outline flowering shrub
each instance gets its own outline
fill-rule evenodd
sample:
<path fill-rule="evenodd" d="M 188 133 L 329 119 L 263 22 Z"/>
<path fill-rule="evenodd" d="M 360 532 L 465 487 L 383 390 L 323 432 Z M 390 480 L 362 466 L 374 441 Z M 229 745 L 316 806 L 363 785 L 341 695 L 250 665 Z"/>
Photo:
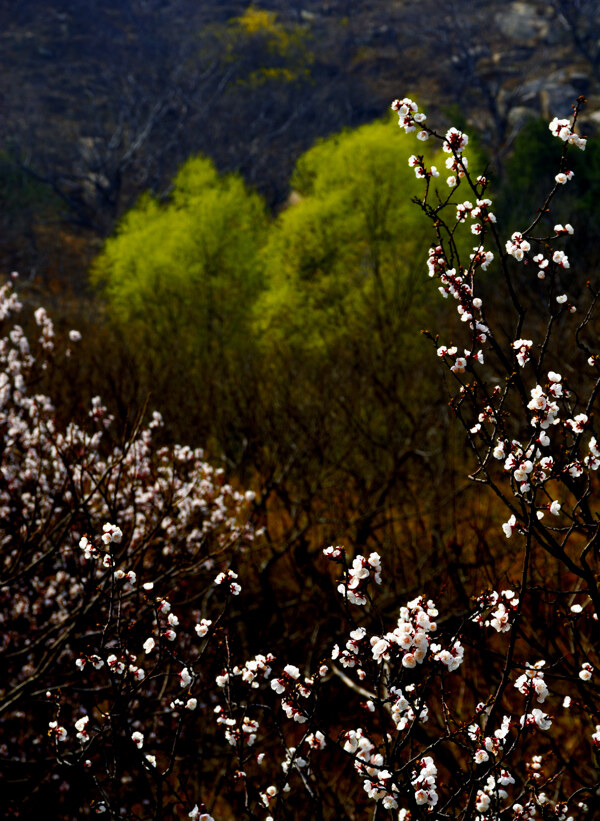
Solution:
<path fill-rule="evenodd" d="M 0 573 L 0 712 L 3 729 L 0 756 L 7 764 L 25 759 L 47 768 L 46 730 L 59 762 L 72 769 L 89 768 L 98 790 L 91 803 L 97 810 L 115 808 L 110 783 L 127 783 L 115 740 L 128 735 L 139 750 L 144 749 L 144 733 L 137 729 L 149 714 L 156 733 L 165 718 L 155 714 L 167 682 L 173 678 L 190 683 L 190 674 L 181 669 L 174 646 L 179 624 L 166 597 L 174 590 L 195 601 L 216 575 L 216 568 L 252 542 L 254 535 L 246 514 L 253 495 L 240 493 L 224 481 L 223 471 L 207 463 L 201 451 L 179 446 L 158 448 L 153 440 L 163 421 L 155 413 L 147 427 L 140 426 L 123 446 L 108 442 L 112 420 L 98 396 L 91 400 L 89 430 L 70 424 L 64 432 L 58 429 L 51 400 L 28 389 L 43 370 L 69 352 L 56 345 L 52 321 L 41 307 L 34 315 L 41 336 L 31 345 L 15 319 L 22 307 L 10 280 L 0 290 L 0 316 L 9 330 L 0 343 L 0 424 L 3 444 L 0 467 L 0 506 L 2 513 Z M 98 776 L 95 757 L 112 747 L 114 762 Z M 196 643 L 212 624 L 198 616 Z M 24 725 L 23 702 L 36 714 L 32 725 Z M 193 625 L 187 624 L 183 642 L 193 643 Z M 69 346 L 79 341 L 78 331 L 70 332 Z M 39 733 L 41 716 L 49 716 L 43 733 Z M 238 592 L 232 583 L 226 596 Z M 41 752 L 32 756 L 31 744 Z"/>
<path fill-rule="evenodd" d="M 422 154 L 408 159 L 424 189 L 417 203 L 431 222 L 436 236 L 424 265 L 443 298 L 454 300 L 459 320 L 445 338 L 426 331 L 455 386 L 450 403 L 467 436 L 476 464 L 471 480 L 488 487 L 506 511 L 507 521 L 498 523 L 494 543 L 510 547 L 511 567 L 498 554 L 498 572 L 486 590 L 470 589 L 470 606 L 459 608 L 443 588 L 386 603 L 386 557 L 374 551 L 349 557 L 341 545 L 323 550 L 323 577 L 335 580 L 320 623 L 307 625 L 306 658 L 296 645 L 244 640 L 245 596 L 256 596 L 256 577 L 247 560 L 256 535 L 247 516 L 253 494 L 234 491 L 197 450 L 154 447 L 158 416 L 119 447 L 107 443 L 111 420 L 99 399 L 91 401 L 91 432 L 74 425 L 58 431 L 51 401 L 28 390 L 45 357 L 58 356 L 51 321 L 39 310 L 41 361 L 34 358 L 24 332 L 12 320 L 20 305 L 10 282 L 0 292 L 0 314 L 9 328 L 0 346 L 3 442 L 1 495 L 3 516 L 0 615 L 2 621 L 1 760 L 20 773 L 35 772 L 37 780 L 61 807 L 117 818 L 338 818 L 451 819 L 472 820 L 596 817 L 599 790 L 600 702 L 598 698 L 599 522 L 594 493 L 600 456 L 593 415 L 600 386 L 600 356 L 594 338 L 597 291 L 579 286 L 561 243 L 576 231 L 569 223 L 545 232 L 554 197 L 571 178 L 567 152 L 586 148 L 577 128 L 581 99 L 570 120 L 553 120 L 549 130 L 564 144 L 553 186 L 531 224 L 505 238 L 495 218 L 487 177 L 469 174 L 467 135 L 453 127 L 443 134 L 431 129 L 412 99 L 394 101 L 402 128 L 422 141 L 438 140 L 447 156 L 445 182 Z M 468 258 L 462 258 L 462 232 L 473 238 Z M 307 637 L 322 629 L 328 633 L 317 643 Z"/>

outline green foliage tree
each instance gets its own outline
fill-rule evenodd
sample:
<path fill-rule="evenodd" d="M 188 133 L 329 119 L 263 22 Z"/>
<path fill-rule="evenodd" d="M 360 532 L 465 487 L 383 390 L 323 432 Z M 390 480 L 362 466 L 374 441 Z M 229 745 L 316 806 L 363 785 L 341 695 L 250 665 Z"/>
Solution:
<path fill-rule="evenodd" d="M 264 253 L 268 289 L 258 305 L 257 323 L 268 337 L 281 337 L 308 348 L 326 345 L 355 330 L 356 323 L 369 326 L 371 331 L 386 341 L 398 324 L 398 313 L 404 314 L 417 297 L 414 261 L 427 245 L 419 215 L 410 202 L 410 197 L 422 195 L 423 185 L 407 165 L 398 144 L 402 137 L 385 123 L 379 122 L 320 141 L 299 160 L 292 182 L 295 204 L 282 213 L 271 231 Z"/>
<path fill-rule="evenodd" d="M 427 412 L 415 414 L 415 407 L 427 408 L 426 350 L 418 332 L 431 318 L 427 284 L 423 287 L 423 263 L 429 239 L 420 213 L 410 202 L 411 196 L 422 197 L 425 184 L 408 165 L 400 144 L 404 137 L 388 123 L 378 122 L 320 141 L 299 160 L 292 181 L 292 203 L 272 225 L 263 253 L 267 287 L 255 305 L 255 326 L 260 336 L 265 371 L 269 373 L 268 389 L 275 412 L 267 417 L 272 427 L 263 440 L 277 443 L 272 459 L 282 460 L 298 485 L 312 477 L 312 485 L 305 490 L 316 497 L 329 488 L 328 516 L 340 509 L 347 521 L 337 523 L 337 532 L 347 532 L 349 540 L 359 545 L 372 537 L 395 542 L 393 521 L 408 498 L 406 491 L 411 473 L 434 470 L 434 486 L 441 471 L 425 463 L 435 448 L 433 430 L 444 416 L 431 394 Z M 277 473 L 264 450 L 264 474 Z M 442 197 L 447 186 L 443 174 L 437 181 Z M 445 154 L 437 163 L 443 169 Z"/>
<path fill-rule="evenodd" d="M 237 175 L 220 176 L 209 159 L 198 157 L 188 161 L 176 177 L 170 197 L 164 203 L 146 195 L 122 220 L 115 235 L 108 240 L 92 271 L 92 282 L 103 288 L 111 320 L 122 330 L 138 354 L 138 366 L 146 371 L 146 383 L 159 391 L 180 384 L 188 391 L 195 384 L 203 398 L 198 410 L 209 414 L 218 400 L 213 391 L 217 383 L 213 375 L 233 366 L 233 358 L 248 351 L 249 310 L 261 287 L 261 274 L 256 255 L 264 238 L 267 220 L 263 203 L 258 195 L 248 190 Z"/>

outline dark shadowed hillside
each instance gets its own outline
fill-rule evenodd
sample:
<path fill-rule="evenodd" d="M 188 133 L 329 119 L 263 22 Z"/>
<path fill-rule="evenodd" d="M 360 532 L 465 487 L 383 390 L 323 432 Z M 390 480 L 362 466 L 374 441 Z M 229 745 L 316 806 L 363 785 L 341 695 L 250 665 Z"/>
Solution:
<path fill-rule="evenodd" d="M 394 95 L 408 92 L 443 109 L 452 109 L 476 128 L 496 159 L 500 162 L 516 130 L 531 114 L 547 109 L 560 114 L 578 93 L 595 94 L 597 86 L 599 20 L 596 3 L 562 0 L 513 3 L 489 0 L 466 9 L 454 0 L 343 2 L 222 2 L 218 0 L 89 0 L 84 4 L 71 0 L 12 0 L 0 6 L 0 103 L 4 125 L 0 139 L 0 195 L 2 199 L 2 267 L 18 267 L 25 273 L 47 270 L 63 279 L 80 279 L 96 239 L 106 235 L 144 189 L 164 194 L 174 174 L 186 158 L 200 151 L 209 155 L 221 170 L 237 170 L 275 206 L 287 198 L 289 177 L 298 156 L 319 137 L 380 117 Z M 23 189 L 19 202 L 2 191 Z"/>

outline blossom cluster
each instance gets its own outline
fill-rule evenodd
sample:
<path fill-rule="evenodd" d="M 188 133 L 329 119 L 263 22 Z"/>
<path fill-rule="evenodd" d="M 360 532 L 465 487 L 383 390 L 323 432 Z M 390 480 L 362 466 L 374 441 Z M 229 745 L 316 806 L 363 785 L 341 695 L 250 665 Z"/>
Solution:
<path fill-rule="evenodd" d="M 573 145 L 583 151 L 586 147 L 587 141 L 586 139 L 576 134 L 569 119 L 560 119 L 555 117 L 549 124 L 549 129 L 553 135 L 570 145 Z"/>
<path fill-rule="evenodd" d="M 404 98 L 401 100 L 397 99 L 392 102 L 391 107 L 393 111 L 397 112 L 399 120 L 399 124 L 404 130 L 406 134 L 417 130 L 426 121 L 426 115 L 418 110 L 418 106 L 414 101 L 409 98 Z M 417 134 L 417 138 L 421 140 L 426 140 L 430 136 L 426 129 L 421 127 Z"/>
<path fill-rule="evenodd" d="M 343 749 L 354 757 L 354 765 L 356 770 L 363 778 L 363 787 L 370 799 L 380 802 L 385 809 L 398 809 L 397 797 L 398 787 L 392 780 L 392 773 L 384 768 L 384 757 L 377 749 L 376 745 L 371 741 L 361 728 L 345 732 Z"/>
<path fill-rule="evenodd" d="M 473 617 L 473 621 L 483 627 L 491 627 L 500 633 L 508 632 L 511 628 L 514 618 L 519 606 L 519 599 L 512 590 L 503 590 L 499 593 L 494 590 L 481 594 L 477 599 L 478 610 Z"/>
<path fill-rule="evenodd" d="M 355 557 L 351 565 L 347 570 L 345 577 L 338 585 L 338 590 L 352 605 L 364 605 L 368 602 L 367 589 L 371 579 L 377 584 L 381 584 L 381 559 L 378 553 L 373 552 L 366 558 L 359 556 Z M 345 557 L 343 548 L 331 546 L 323 550 L 323 554 L 332 561 L 338 562 Z"/>

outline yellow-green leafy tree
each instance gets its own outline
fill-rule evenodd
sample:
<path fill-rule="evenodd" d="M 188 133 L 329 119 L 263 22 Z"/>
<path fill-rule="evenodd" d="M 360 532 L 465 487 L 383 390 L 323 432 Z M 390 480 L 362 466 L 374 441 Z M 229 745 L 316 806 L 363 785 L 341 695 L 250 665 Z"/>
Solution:
<path fill-rule="evenodd" d="M 389 345 L 390 335 L 406 325 L 401 316 L 423 304 L 423 261 L 428 241 L 424 221 L 410 199 L 423 194 L 424 184 L 407 165 L 401 145 L 402 136 L 386 123 L 379 122 L 331 137 L 318 143 L 299 160 L 292 182 L 294 204 L 282 212 L 270 232 L 264 255 L 268 289 L 258 305 L 257 324 L 267 336 L 280 337 L 308 348 L 320 347 L 357 330 L 357 325 Z"/>
<path fill-rule="evenodd" d="M 236 368 L 249 352 L 249 322 L 252 305 L 263 284 L 257 253 L 264 240 L 267 220 L 263 202 L 257 194 L 249 190 L 237 175 L 219 175 L 209 159 L 198 157 L 188 161 L 175 178 L 171 194 L 165 202 L 147 195 L 123 218 L 114 236 L 108 239 L 92 270 L 92 281 L 103 289 L 110 318 L 136 353 L 137 365 L 143 375 L 142 384 L 156 393 L 166 390 L 180 392 L 180 397 L 196 398 L 198 415 L 212 413 L 218 400 L 219 380 L 215 377 Z"/>
<path fill-rule="evenodd" d="M 439 469 L 425 463 L 434 449 L 430 436 L 445 414 L 434 401 L 435 380 L 423 373 L 432 367 L 430 353 L 419 331 L 431 321 L 432 306 L 437 304 L 425 264 L 430 237 L 427 224 L 410 198 L 423 196 L 425 184 L 407 164 L 402 135 L 390 123 L 378 122 L 322 140 L 299 160 L 294 176 L 291 203 L 273 223 L 263 254 L 267 287 L 255 306 L 255 324 L 263 352 L 273 410 L 264 440 L 275 447 L 273 460 L 285 453 L 289 476 L 296 475 L 296 486 L 306 483 L 306 494 L 329 494 L 326 518 L 331 521 L 339 510 L 337 529 L 357 544 L 386 533 L 392 544 L 394 537 L 387 528 L 409 498 L 406 489 L 415 471 L 421 478 L 430 469 L 438 483 Z M 432 184 L 438 184 L 442 197 L 448 189 L 443 172 Z M 436 160 L 442 172 L 444 155 Z"/>

